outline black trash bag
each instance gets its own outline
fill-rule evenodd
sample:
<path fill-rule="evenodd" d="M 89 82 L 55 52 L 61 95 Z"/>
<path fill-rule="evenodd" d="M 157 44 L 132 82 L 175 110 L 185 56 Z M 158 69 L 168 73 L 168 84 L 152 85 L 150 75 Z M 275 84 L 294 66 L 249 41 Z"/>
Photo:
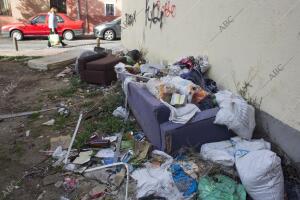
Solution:
<path fill-rule="evenodd" d="M 138 62 L 142 59 L 142 55 L 139 50 L 134 49 L 136 50 L 132 50 L 127 53 L 127 57 L 128 55 L 134 62 Z"/>

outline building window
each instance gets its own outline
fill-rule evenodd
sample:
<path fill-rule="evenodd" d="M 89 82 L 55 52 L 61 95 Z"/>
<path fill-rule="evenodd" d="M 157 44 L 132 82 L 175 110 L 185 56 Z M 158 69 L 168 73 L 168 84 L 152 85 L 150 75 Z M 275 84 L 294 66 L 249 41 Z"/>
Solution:
<path fill-rule="evenodd" d="M 54 7 L 53 6 L 57 8 L 59 13 L 66 13 L 66 0 L 50 0 L 50 7 Z"/>
<path fill-rule="evenodd" d="M 0 15 L 7 15 L 11 16 L 11 10 L 9 1 L 11 0 L 0 0 Z"/>
<path fill-rule="evenodd" d="M 105 12 L 106 16 L 114 16 L 115 15 L 114 12 L 115 11 L 114 8 L 114 4 L 105 4 Z"/>

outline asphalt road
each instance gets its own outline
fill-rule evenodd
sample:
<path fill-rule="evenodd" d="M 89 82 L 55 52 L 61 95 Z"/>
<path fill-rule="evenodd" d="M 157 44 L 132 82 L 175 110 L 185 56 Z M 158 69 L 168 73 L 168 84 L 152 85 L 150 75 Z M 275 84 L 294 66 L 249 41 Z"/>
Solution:
<path fill-rule="evenodd" d="M 47 44 L 47 39 L 40 38 L 36 39 L 27 38 L 21 41 L 18 41 L 19 50 L 21 51 L 40 50 L 44 50 L 48 49 Z M 82 39 L 76 39 L 72 41 L 63 41 L 67 44 L 68 44 L 67 48 L 70 49 L 84 48 L 85 49 L 92 49 L 94 48 L 96 44 L 96 38 L 92 38 L 88 39 L 84 38 Z M 0 54 L 12 51 L 15 51 L 15 48 L 12 40 L 13 39 L 0 37 Z M 121 42 L 120 40 L 110 41 L 101 40 L 101 47 L 106 48 L 113 48 L 111 49 L 117 48 L 121 46 Z"/>

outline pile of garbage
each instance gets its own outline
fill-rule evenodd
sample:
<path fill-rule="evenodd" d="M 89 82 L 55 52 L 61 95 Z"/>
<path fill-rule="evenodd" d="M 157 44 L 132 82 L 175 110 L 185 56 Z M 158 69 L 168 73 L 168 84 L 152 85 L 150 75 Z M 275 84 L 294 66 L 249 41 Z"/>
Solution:
<path fill-rule="evenodd" d="M 73 149 L 69 155 L 65 147 L 59 146 L 52 155 L 54 160 L 53 166 L 63 166 L 64 170 L 80 175 L 87 179 L 99 182 L 91 188 L 89 193 L 82 196 L 81 199 L 103 199 L 115 193 L 121 193 L 121 199 L 168 199 L 172 200 L 191 199 L 235 199 L 246 200 L 248 194 L 254 199 L 283 199 L 284 191 L 284 183 L 280 159 L 275 153 L 270 150 L 271 144 L 262 139 L 256 140 L 248 140 L 237 137 L 231 138 L 230 140 L 202 145 L 200 153 L 194 152 L 188 149 L 183 149 L 172 156 L 158 150 L 154 150 L 142 132 L 130 132 L 122 134 L 121 133 L 102 138 L 98 135 L 93 135 L 87 143 L 87 146 L 79 151 Z M 78 187 L 80 179 L 68 176 L 60 183 L 67 193 L 74 190 Z M 129 194 L 128 189 L 130 187 L 134 187 Z"/>
<path fill-rule="evenodd" d="M 143 131 L 100 134 L 96 132 L 86 141 L 85 146 L 80 149 L 72 149 L 82 118 L 81 113 L 72 137 L 61 139 L 68 142 L 58 144 L 52 154 L 53 160 L 53 166 L 61 166 L 65 170 L 96 182 L 88 193 L 82 195 L 79 199 L 133 199 L 148 200 L 152 199 L 169 200 L 196 199 L 210 200 L 214 199 L 243 200 L 249 199 L 248 195 L 255 200 L 275 200 L 284 199 L 284 179 L 281 164 L 281 160 L 271 149 L 271 144 L 263 139 L 252 139 L 253 133 L 255 127 L 254 108 L 250 105 L 240 96 L 228 91 L 219 91 L 216 82 L 208 78 L 206 74 L 210 67 L 207 56 L 187 57 L 181 59 L 168 66 L 160 64 L 146 64 L 141 61 L 139 53 L 135 51 L 127 55 L 131 65 L 120 63 L 114 67 L 120 78 L 124 78 L 123 89 L 126 96 L 128 82 L 141 82 L 154 96 L 162 101 L 171 111 L 169 120 L 177 123 L 186 124 L 197 112 L 216 107 L 220 107 L 214 123 L 226 126 L 237 135 L 229 140 L 213 143 L 208 143 L 201 146 L 200 152 L 196 152 L 189 149 L 183 149 L 171 155 L 153 148 L 143 133 Z M 65 177 L 62 185 L 66 191 L 71 191 L 78 187 L 79 179 Z M 118 107 L 112 114 L 125 120 L 130 118 L 125 101 L 125 106 Z"/>

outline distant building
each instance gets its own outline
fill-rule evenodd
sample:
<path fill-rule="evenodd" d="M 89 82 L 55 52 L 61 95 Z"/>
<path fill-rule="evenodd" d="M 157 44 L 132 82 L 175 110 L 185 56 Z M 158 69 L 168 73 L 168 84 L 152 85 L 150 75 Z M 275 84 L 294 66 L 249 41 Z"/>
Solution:
<path fill-rule="evenodd" d="M 85 21 L 85 29 L 86 33 L 92 33 L 94 25 L 108 21 L 110 21 L 120 16 L 121 16 L 121 0 L 0 0 L 0 27 L 7 23 L 14 22 L 19 21 L 17 20 L 27 19 L 36 14 L 43 12 L 48 12 L 51 6 L 56 6 L 59 10 L 59 12 L 67 13 L 71 17 L 76 19 L 80 19 Z"/>

